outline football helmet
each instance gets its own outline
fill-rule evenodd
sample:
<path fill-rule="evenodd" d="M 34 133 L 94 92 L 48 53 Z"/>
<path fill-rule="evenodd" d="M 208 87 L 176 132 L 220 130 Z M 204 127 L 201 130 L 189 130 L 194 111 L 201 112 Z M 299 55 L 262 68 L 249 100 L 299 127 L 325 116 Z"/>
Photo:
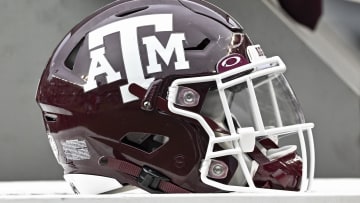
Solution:
<path fill-rule="evenodd" d="M 238 22 L 216 6 L 201 0 L 118 0 L 100 9 L 73 28 L 64 38 L 55 50 L 42 75 L 37 91 L 36 100 L 41 109 L 48 139 L 58 162 L 63 168 L 65 180 L 69 182 L 76 193 L 101 194 L 130 184 L 152 193 L 196 193 L 237 191 L 241 192 L 285 190 L 296 191 L 307 191 L 314 175 L 314 147 L 312 135 L 313 123 L 306 123 L 297 98 L 283 74 L 287 67 L 279 57 L 266 57 L 260 46 L 253 43 Z"/>

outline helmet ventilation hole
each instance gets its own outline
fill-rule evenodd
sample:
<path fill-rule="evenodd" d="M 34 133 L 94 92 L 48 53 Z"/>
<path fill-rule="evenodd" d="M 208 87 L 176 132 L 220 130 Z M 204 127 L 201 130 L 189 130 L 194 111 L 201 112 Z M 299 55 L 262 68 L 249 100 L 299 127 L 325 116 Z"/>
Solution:
<path fill-rule="evenodd" d="M 115 16 L 118 17 L 123 17 L 139 12 L 147 9 L 149 7 L 147 6 L 143 6 L 145 7 L 136 8 L 123 13 L 116 14 Z"/>
<path fill-rule="evenodd" d="M 188 51 L 191 50 L 196 50 L 200 51 L 205 49 L 210 43 L 211 42 L 210 39 L 206 38 L 200 42 L 196 47 L 188 47 L 184 49 Z"/>
<path fill-rule="evenodd" d="M 66 67 L 71 70 L 75 69 L 74 68 L 76 58 L 81 46 L 82 46 L 83 43 L 85 38 L 82 38 L 79 43 L 75 46 L 69 55 L 64 62 L 65 63 L 65 67 Z"/>
<path fill-rule="evenodd" d="M 48 122 L 56 122 L 57 120 L 57 115 L 53 114 L 46 113 L 44 116 L 45 120 Z"/>

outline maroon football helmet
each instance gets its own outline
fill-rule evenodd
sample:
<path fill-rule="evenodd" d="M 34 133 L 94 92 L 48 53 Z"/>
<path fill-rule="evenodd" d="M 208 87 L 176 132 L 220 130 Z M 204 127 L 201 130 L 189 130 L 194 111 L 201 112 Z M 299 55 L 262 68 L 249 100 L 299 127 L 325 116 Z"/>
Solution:
<path fill-rule="evenodd" d="M 152 193 L 213 192 L 237 191 L 241 192 L 279 190 L 305 191 L 312 182 L 314 171 L 314 150 L 311 130 L 314 124 L 305 122 L 299 103 L 283 74 L 286 67 L 279 57 L 267 58 L 259 45 L 254 45 L 238 23 L 229 15 L 220 9 L 204 1 L 196 0 L 119 0 L 97 11 L 72 29 L 57 47 L 49 61 L 39 83 L 36 99 L 42 111 L 47 134 L 57 161 L 64 169 L 64 177 L 78 193 L 102 193 L 128 185 L 136 186 Z"/>

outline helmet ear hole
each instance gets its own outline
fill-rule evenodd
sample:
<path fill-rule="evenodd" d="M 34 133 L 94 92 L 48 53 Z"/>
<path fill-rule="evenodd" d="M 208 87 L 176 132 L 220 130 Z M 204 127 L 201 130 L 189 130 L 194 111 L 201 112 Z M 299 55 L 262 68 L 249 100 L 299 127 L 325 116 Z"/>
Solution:
<path fill-rule="evenodd" d="M 152 153 L 160 148 L 166 144 L 169 140 L 170 139 L 166 136 L 155 134 L 146 133 L 134 132 L 128 132 L 121 140 L 121 142 L 134 148 L 138 149 L 147 153 Z"/>

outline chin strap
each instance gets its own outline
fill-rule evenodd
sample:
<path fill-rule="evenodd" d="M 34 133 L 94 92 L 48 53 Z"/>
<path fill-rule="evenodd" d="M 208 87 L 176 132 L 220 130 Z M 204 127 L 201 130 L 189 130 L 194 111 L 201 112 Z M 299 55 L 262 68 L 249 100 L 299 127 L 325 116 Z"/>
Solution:
<path fill-rule="evenodd" d="M 254 150 L 252 152 L 248 152 L 247 155 L 260 164 L 265 164 L 270 162 L 269 158 L 263 154 L 259 148 L 255 146 Z M 269 139 L 265 139 L 258 141 L 266 150 L 273 149 L 277 149 L 279 148 L 274 142 Z"/>
<path fill-rule="evenodd" d="M 262 151 L 256 146 L 253 152 L 247 153 L 248 156 L 259 164 L 257 171 L 253 178 L 254 182 L 257 187 L 266 188 L 286 190 L 295 191 L 299 191 L 301 185 L 302 165 L 302 161 L 298 157 L 296 153 L 296 147 L 292 146 L 285 147 L 279 148 L 271 139 L 267 138 L 267 139 L 257 141 L 269 152 L 271 152 L 270 155 L 264 155 Z M 271 156 L 277 157 L 274 159 L 270 159 Z"/>
<path fill-rule="evenodd" d="M 108 167 L 120 172 L 134 177 L 139 185 L 147 191 L 154 193 L 191 193 L 191 192 L 178 186 L 171 182 L 168 178 L 156 171 L 148 167 L 144 166 L 145 167 L 140 167 L 132 163 L 126 161 L 120 160 L 110 157 L 99 157 L 99 165 Z"/>

